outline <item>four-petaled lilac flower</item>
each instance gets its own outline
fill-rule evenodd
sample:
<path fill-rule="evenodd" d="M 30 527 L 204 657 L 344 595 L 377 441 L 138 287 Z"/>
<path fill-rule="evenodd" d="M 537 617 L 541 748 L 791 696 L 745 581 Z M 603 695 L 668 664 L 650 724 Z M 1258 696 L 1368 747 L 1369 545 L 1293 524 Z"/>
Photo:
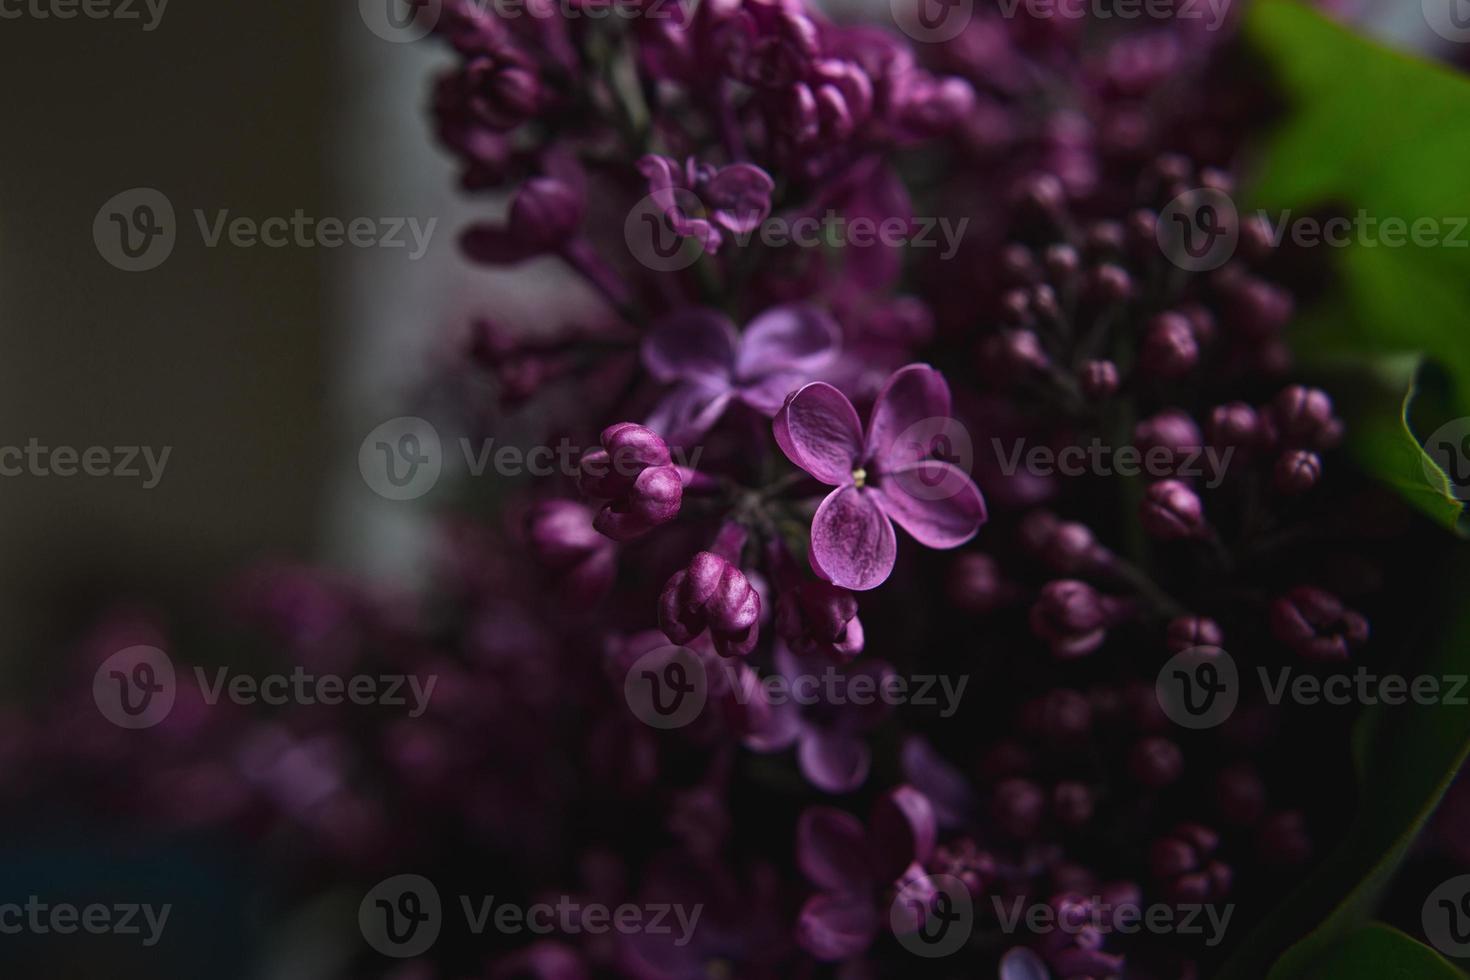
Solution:
<path fill-rule="evenodd" d="M 822 891 L 808 899 L 800 913 L 797 926 L 797 943 L 818 960 L 832 963 L 861 954 L 877 937 L 881 920 L 877 909 L 883 890 L 899 882 L 923 884 L 925 863 L 933 852 L 938 832 L 933 807 L 924 795 L 909 785 L 900 785 L 878 799 L 867 827 L 851 813 L 827 807 L 813 807 L 804 811 L 797 824 L 796 857 L 803 874 Z"/>
<path fill-rule="evenodd" d="M 639 161 L 638 170 L 649 180 L 649 196 L 661 211 L 671 228 L 680 236 L 696 239 L 707 254 L 717 253 L 728 235 L 742 236 L 752 232 L 770 215 L 773 180 L 763 169 L 750 163 L 737 163 L 719 167 L 689 157 L 681 167 L 676 160 L 649 154 Z"/>
<path fill-rule="evenodd" d="M 686 444 L 703 436 L 722 416 L 732 401 L 738 401 L 770 417 L 780 409 L 787 395 L 835 360 L 842 335 L 832 316 L 814 306 L 799 304 L 772 308 L 748 324 L 742 336 L 726 316 L 706 308 L 688 309 L 665 317 L 652 327 L 642 346 L 642 360 L 654 378 L 674 385 L 646 422 L 675 444 Z"/>
<path fill-rule="evenodd" d="M 810 561 L 816 572 L 837 586 L 860 591 L 876 588 L 888 578 L 896 559 L 895 521 L 924 546 L 936 548 L 955 548 L 971 539 L 987 518 L 984 500 L 968 474 L 951 463 L 930 457 L 933 443 L 950 421 L 950 392 L 941 374 L 926 364 L 910 364 L 890 376 L 874 403 L 866 433 L 851 402 L 838 389 L 821 382 L 810 383 L 791 395 L 772 423 L 776 440 L 791 461 L 819 481 L 835 487 L 818 508 L 811 527 Z"/>

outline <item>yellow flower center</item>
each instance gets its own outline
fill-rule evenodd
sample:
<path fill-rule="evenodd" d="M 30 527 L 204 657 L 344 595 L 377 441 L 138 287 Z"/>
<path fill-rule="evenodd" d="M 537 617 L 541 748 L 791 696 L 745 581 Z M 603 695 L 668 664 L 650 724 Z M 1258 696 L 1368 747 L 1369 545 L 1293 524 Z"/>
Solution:
<path fill-rule="evenodd" d="M 867 477 L 866 469 L 860 467 L 852 471 L 852 476 L 855 486 L 859 488 L 864 487 Z"/>

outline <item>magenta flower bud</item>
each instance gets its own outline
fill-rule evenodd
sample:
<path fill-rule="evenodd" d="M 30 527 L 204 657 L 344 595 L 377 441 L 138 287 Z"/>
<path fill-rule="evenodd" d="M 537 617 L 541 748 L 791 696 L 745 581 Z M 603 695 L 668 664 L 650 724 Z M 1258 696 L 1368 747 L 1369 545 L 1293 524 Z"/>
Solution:
<path fill-rule="evenodd" d="M 1155 482 L 1148 489 L 1140 508 L 1140 519 L 1145 532 L 1162 540 L 1176 540 L 1199 537 L 1207 531 L 1202 502 L 1196 493 L 1181 481 L 1169 479 Z"/>
<path fill-rule="evenodd" d="M 1054 787 L 1052 801 L 1053 812 L 1059 822 L 1069 827 L 1077 828 L 1083 826 L 1091 819 L 1094 808 L 1094 801 L 1091 791 L 1083 784 L 1076 782 L 1061 782 Z"/>
<path fill-rule="evenodd" d="M 1018 203 L 1034 210 L 1050 220 L 1057 221 L 1064 216 L 1066 209 L 1066 192 L 1063 184 L 1054 174 L 1042 173 L 1027 178 L 1021 182 L 1017 192 Z"/>
<path fill-rule="evenodd" d="M 653 431 L 635 423 L 625 422 L 613 425 L 603 431 L 601 438 L 603 448 L 586 453 L 580 464 L 579 486 L 588 496 L 606 501 L 593 523 L 596 529 L 616 541 L 627 541 L 676 518 L 682 502 L 682 481 L 665 442 Z"/>
<path fill-rule="evenodd" d="M 516 194 L 509 211 L 508 232 L 539 252 L 555 251 L 577 234 L 585 212 L 585 202 L 582 194 L 565 181 L 550 177 L 537 177 L 526 181 Z"/>
<path fill-rule="evenodd" d="M 1153 875 L 1172 899 L 1183 901 L 1210 901 L 1227 897 L 1234 876 L 1229 867 L 1213 857 L 1219 846 L 1219 835 L 1211 829 L 1197 824 L 1181 824 L 1168 836 L 1155 841 L 1150 852 L 1150 865 Z"/>
<path fill-rule="evenodd" d="M 1127 215 L 1124 227 L 1130 251 L 1136 255 L 1146 255 L 1158 249 L 1156 232 L 1159 216 L 1157 212 L 1151 209 L 1142 208 L 1135 210 Z"/>
<path fill-rule="evenodd" d="M 1043 261 L 1049 277 L 1054 284 L 1065 287 L 1074 281 L 1081 267 L 1081 258 L 1075 248 L 1066 244 L 1054 244 L 1047 247 L 1043 255 Z"/>
<path fill-rule="evenodd" d="M 1002 295 L 1000 305 L 1000 316 L 1003 322 L 1014 327 L 1022 327 L 1030 325 L 1033 321 L 1030 295 L 1027 290 L 1016 288 L 1007 291 Z"/>
<path fill-rule="evenodd" d="M 1088 228 L 1086 239 L 1086 247 L 1089 254 L 1095 256 L 1121 252 L 1124 248 L 1126 233 L 1121 223 L 1109 220 L 1103 220 L 1095 223 Z"/>
<path fill-rule="evenodd" d="M 1012 243 L 1003 247 L 1000 256 L 1000 269 L 1005 281 L 1019 285 L 1029 285 L 1040 279 L 1040 268 L 1032 251 L 1022 244 Z"/>
<path fill-rule="evenodd" d="M 1134 442 L 1146 456 L 1157 449 L 1166 450 L 1171 458 L 1168 465 L 1173 467 L 1189 456 L 1196 455 L 1203 445 L 1203 438 L 1198 426 L 1187 413 L 1176 409 L 1168 409 L 1138 423 L 1134 430 Z"/>
<path fill-rule="evenodd" d="M 1227 319 L 1231 327 L 1242 335 L 1255 340 L 1265 340 L 1277 336 L 1290 320 L 1294 311 L 1294 303 L 1290 293 L 1268 282 L 1247 274 L 1239 273 L 1221 277 L 1220 289 L 1224 296 Z"/>
<path fill-rule="evenodd" d="M 1092 360 L 1084 363 L 1079 373 L 1078 380 L 1084 395 L 1093 400 L 1102 400 L 1110 397 L 1118 391 L 1120 384 L 1120 376 L 1116 364 L 1109 360 Z"/>
<path fill-rule="evenodd" d="M 1115 264 L 1105 263 L 1092 270 L 1089 279 L 1090 292 L 1100 301 L 1106 303 L 1118 303 L 1128 300 L 1133 295 L 1134 289 L 1133 279 L 1126 270 Z"/>
<path fill-rule="evenodd" d="M 515 128 L 535 114 L 541 105 L 542 85 L 532 66 L 519 55 L 511 52 L 502 52 L 494 55 L 484 55 L 471 59 L 464 68 L 464 81 L 469 97 L 468 106 L 477 120 L 492 130 L 505 131 Z"/>
<path fill-rule="evenodd" d="M 1267 804 L 1267 793 L 1265 785 L 1255 767 L 1247 763 L 1241 763 L 1222 771 L 1216 779 L 1216 800 L 1221 818 L 1227 823 L 1236 827 L 1249 827 L 1259 821 L 1264 814 Z"/>
<path fill-rule="evenodd" d="M 1040 556 L 1054 570 L 1063 574 L 1076 574 L 1083 571 L 1108 565 L 1112 558 L 1111 553 L 1097 541 L 1090 528 L 1078 522 L 1057 522 L 1040 546 Z"/>
<path fill-rule="evenodd" d="M 1231 448 L 1242 450 L 1253 448 L 1261 439 L 1262 431 L 1259 416 L 1251 406 L 1242 402 L 1232 402 L 1213 408 L 1206 426 L 1210 445 L 1220 449 Z"/>
<path fill-rule="evenodd" d="M 1317 454 L 1304 450 L 1291 450 L 1281 456 L 1275 465 L 1273 477 L 1276 489 L 1285 495 L 1297 495 L 1305 493 L 1315 487 L 1322 474 L 1322 461 Z"/>
<path fill-rule="evenodd" d="M 741 571 L 727 560 L 710 552 L 699 552 L 687 568 L 676 573 L 669 580 L 659 600 L 659 625 L 673 644 L 687 644 L 708 629 L 717 651 L 722 657 L 745 656 L 752 650 L 758 638 L 761 603 L 759 594 Z"/>
<path fill-rule="evenodd" d="M 1030 614 L 1030 623 L 1033 633 L 1050 645 L 1053 655 L 1065 660 L 1093 653 L 1104 642 L 1111 615 L 1110 602 L 1085 582 L 1074 580 L 1056 580 L 1045 585 Z"/>
<path fill-rule="evenodd" d="M 1160 737 L 1148 737 L 1137 742 L 1129 753 L 1128 768 L 1131 775 L 1140 784 L 1153 789 L 1160 789 L 1177 781 L 1183 772 L 1183 755 L 1178 745 L 1169 739 Z"/>
<path fill-rule="evenodd" d="M 1049 323 L 1061 322 L 1062 314 L 1061 306 L 1055 291 L 1051 285 L 1041 284 L 1032 288 L 1030 296 L 1030 307 L 1036 316 Z"/>
<path fill-rule="evenodd" d="M 533 505 L 526 514 L 524 526 L 529 550 L 539 563 L 558 576 L 564 593 L 576 600 L 591 602 L 605 595 L 611 587 L 615 572 L 615 545 L 594 528 L 594 514 L 585 506 L 572 500 L 546 500 Z"/>
<path fill-rule="evenodd" d="M 1013 379 L 1017 376 L 1048 368 L 1050 361 L 1036 334 L 1030 330 L 1012 329 L 988 336 L 982 341 L 981 352 L 983 364 L 999 379 Z"/>
<path fill-rule="evenodd" d="M 1340 439 L 1342 432 L 1341 422 L 1335 418 L 1331 398 L 1322 390 L 1293 384 L 1281 391 L 1273 401 L 1270 410 L 1277 434 L 1284 446 L 1323 449 L 1332 448 Z"/>
<path fill-rule="evenodd" d="M 1086 697 L 1077 691 L 1066 689 L 1056 689 L 1025 705 L 1020 716 L 1021 727 L 1028 734 L 1054 744 L 1075 742 L 1088 736 L 1092 730 L 1092 706 Z"/>
<path fill-rule="evenodd" d="M 1239 244 L 1243 254 L 1253 260 L 1265 259 L 1276 249 L 1275 238 L 1269 221 L 1264 215 L 1250 215 L 1241 220 Z"/>
<path fill-rule="evenodd" d="M 1294 867 L 1305 864 L 1311 857 L 1314 849 L 1312 840 L 1307 831 L 1305 816 L 1299 811 L 1284 811 L 1270 815 L 1264 820 L 1257 836 L 1257 847 L 1260 859 L 1271 864 Z"/>
<path fill-rule="evenodd" d="M 1024 838 L 1032 836 L 1045 813 L 1047 799 L 1042 789 L 1032 781 L 1020 778 L 1006 779 L 997 785 L 992 803 L 992 811 L 996 821 L 1004 831 L 1015 837 Z"/>
<path fill-rule="evenodd" d="M 989 852 L 981 851 L 973 839 L 965 837 L 937 848 L 928 865 L 929 870 L 935 874 L 950 874 L 965 884 L 973 899 L 979 898 L 995 878 L 997 870 L 995 858 Z"/>
<path fill-rule="evenodd" d="M 794 653 L 803 656 L 822 654 L 842 662 L 850 661 L 862 652 L 864 644 L 863 628 L 858 616 L 858 601 L 853 593 L 824 581 L 807 581 L 782 593 L 777 601 L 775 613 L 775 629 Z"/>
<path fill-rule="evenodd" d="M 1223 631 L 1214 620 L 1197 616 L 1186 616 L 1172 619 L 1166 628 L 1166 644 L 1170 653 L 1178 653 L 1184 650 L 1202 646 L 1219 647 L 1224 643 Z"/>
<path fill-rule="evenodd" d="M 1321 661 L 1339 661 L 1345 659 L 1369 638 L 1369 624 L 1363 616 L 1349 609 L 1333 594 L 1313 587 L 1301 586 L 1291 590 L 1285 597 L 1276 600 L 1271 606 L 1271 630 L 1276 639 L 1303 658 Z"/>
<path fill-rule="evenodd" d="M 1158 315 L 1149 324 L 1139 351 L 1139 368 L 1150 375 L 1168 379 L 1179 378 L 1191 371 L 1198 363 L 1199 349 L 1188 319 L 1181 314 L 1169 312 Z"/>
<path fill-rule="evenodd" d="M 950 567 L 947 592 L 952 603 L 962 611 L 978 614 L 990 612 L 1006 601 L 1011 590 L 1005 585 L 996 562 L 987 555 L 972 552 L 960 555 Z"/>

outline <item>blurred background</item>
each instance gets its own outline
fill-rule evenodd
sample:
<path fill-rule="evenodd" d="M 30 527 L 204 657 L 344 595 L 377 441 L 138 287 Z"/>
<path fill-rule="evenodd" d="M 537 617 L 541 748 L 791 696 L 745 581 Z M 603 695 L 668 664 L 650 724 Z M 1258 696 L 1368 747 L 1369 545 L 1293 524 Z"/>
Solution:
<path fill-rule="evenodd" d="M 113 16 L 59 18 L 50 0 L 0 0 L 0 333 L 0 447 L 148 449 L 167 462 L 155 487 L 142 476 L 0 476 L 0 654 L 8 681 L 60 655 L 101 605 L 131 596 L 172 610 L 204 605 L 232 572 L 261 557 L 319 560 L 370 578 L 412 583 L 423 566 L 425 517 L 440 491 L 412 505 L 382 499 L 358 476 L 357 449 L 368 432 L 400 411 L 473 313 L 534 322 L 540 296 L 561 286 L 552 272 L 533 266 L 499 277 L 455 259 L 456 232 L 472 217 L 492 216 L 498 204 L 469 203 L 456 193 L 454 167 L 436 148 L 426 111 L 431 74 L 443 54 L 433 46 L 389 40 L 369 27 L 395 0 L 271 6 L 232 0 L 175 0 L 160 7 L 115 0 Z M 155 889 L 190 898 L 218 927 L 167 953 L 186 963 L 194 946 L 236 961 L 241 976 L 315 976 L 334 951 L 294 947 L 288 926 L 275 959 L 262 965 L 243 955 L 262 916 L 248 906 L 250 889 L 218 886 L 260 876 L 231 854 L 119 849 L 115 842 L 84 844 L 89 828 L 58 826 L 0 848 L 6 878 L 18 883 L 43 877 L 144 899 Z M 293 217 L 436 221 L 423 257 L 410 248 L 207 247 L 194 211 L 208 219 Z M 176 211 L 177 242 L 168 258 L 151 271 L 127 272 L 108 264 L 93 235 L 103 203 L 134 187 L 158 190 Z M 1415 2 L 1337 2 L 1338 10 L 1405 47 L 1427 47 L 1430 36 Z M 97 976 L 86 964 L 104 953 L 112 976 L 145 975 L 103 940 L 77 939 L 61 963 L 47 960 L 47 977 Z M 12 815 L 34 828 L 43 815 Z"/>

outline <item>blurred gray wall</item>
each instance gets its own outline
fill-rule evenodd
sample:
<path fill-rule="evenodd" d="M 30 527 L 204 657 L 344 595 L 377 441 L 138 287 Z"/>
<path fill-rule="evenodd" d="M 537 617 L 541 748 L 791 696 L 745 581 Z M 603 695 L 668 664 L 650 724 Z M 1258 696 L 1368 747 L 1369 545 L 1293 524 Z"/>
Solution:
<path fill-rule="evenodd" d="M 322 409 L 329 367 L 324 345 L 323 253 L 291 248 L 204 248 L 190 213 L 194 208 L 255 216 L 322 211 L 326 114 L 334 4 L 267 5 L 239 0 L 172 0 L 151 32 L 138 20 L 37 17 L 28 12 L 34 0 L 8 0 L 0 28 L 0 241 L 0 445 L 174 447 L 162 480 L 152 491 L 127 478 L 0 476 L 0 656 L 41 656 L 43 643 L 71 628 L 80 600 L 124 592 L 192 600 L 244 555 L 272 551 L 305 555 L 313 545 L 324 470 Z M 178 213 L 178 243 L 168 260 L 150 272 L 123 273 L 101 259 L 92 234 L 94 215 L 112 195 L 140 185 L 163 191 Z"/>

